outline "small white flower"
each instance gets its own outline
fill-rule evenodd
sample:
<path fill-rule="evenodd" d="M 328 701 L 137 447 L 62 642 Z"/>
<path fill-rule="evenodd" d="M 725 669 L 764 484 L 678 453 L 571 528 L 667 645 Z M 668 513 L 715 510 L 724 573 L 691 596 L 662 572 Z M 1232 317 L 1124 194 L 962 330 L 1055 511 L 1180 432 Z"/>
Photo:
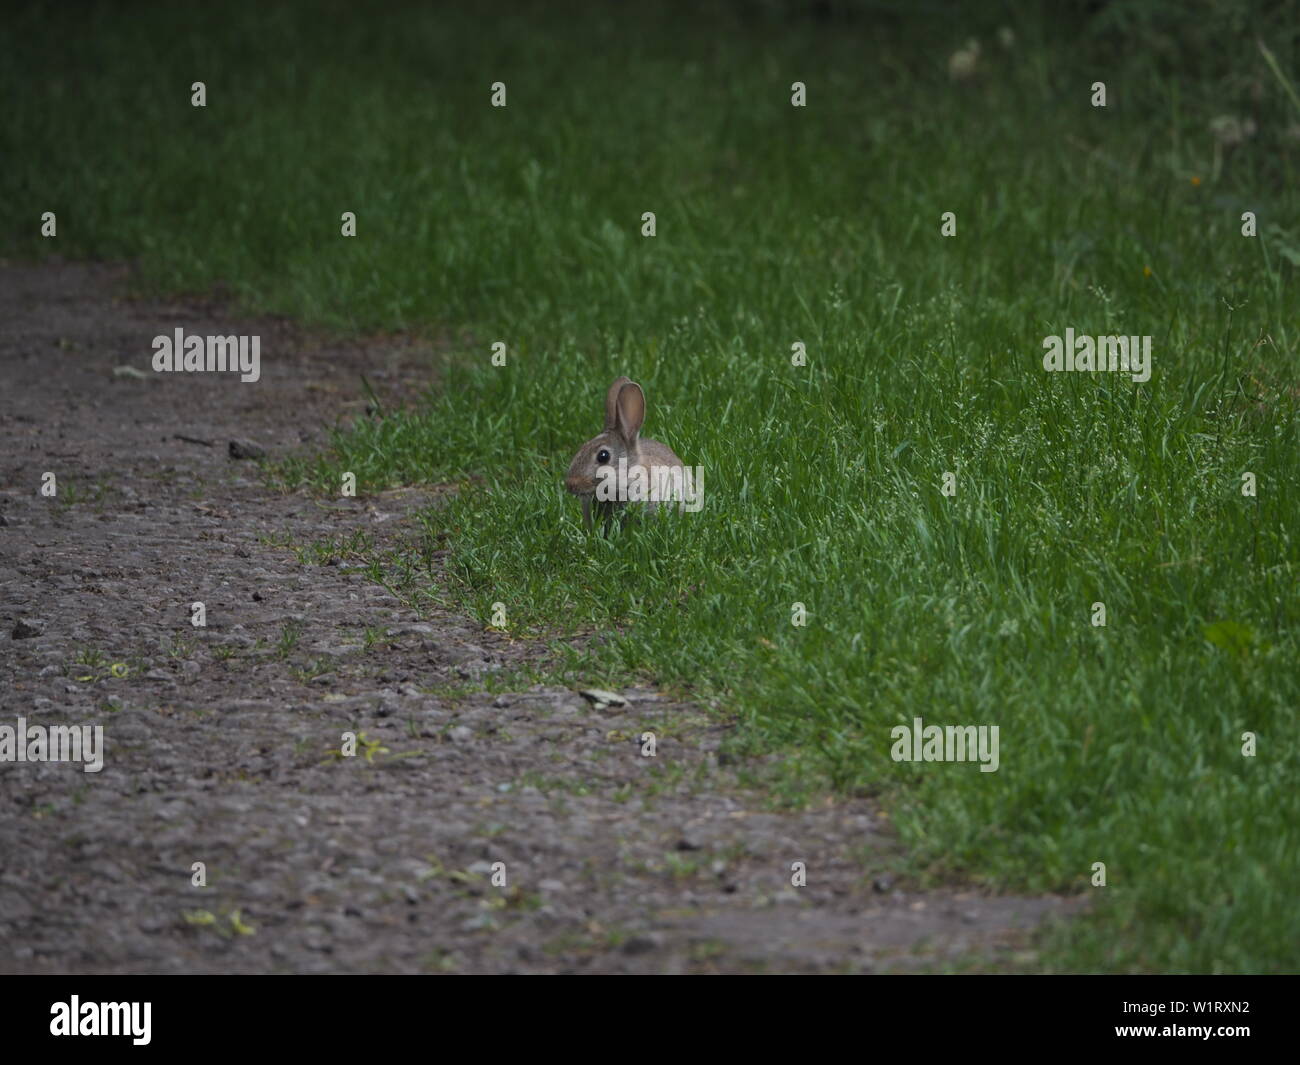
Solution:
<path fill-rule="evenodd" d="M 955 81 L 967 80 L 976 74 L 980 53 L 980 46 L 976 39 L 970 38 L 964 47 L 954 52 L 949 58 L 948 67 L 950 78 Z"/>
<path fill-rule="evenodd" d="M 1247 118 L 1243 121 L 1232 115 L 1222 115 L 1213 119 L 1209 124 L 1210 130 L 1220 145 L 1224 147 L 1235 147 L 1254 136 L 1257 128 L 1252 118 Z"/>

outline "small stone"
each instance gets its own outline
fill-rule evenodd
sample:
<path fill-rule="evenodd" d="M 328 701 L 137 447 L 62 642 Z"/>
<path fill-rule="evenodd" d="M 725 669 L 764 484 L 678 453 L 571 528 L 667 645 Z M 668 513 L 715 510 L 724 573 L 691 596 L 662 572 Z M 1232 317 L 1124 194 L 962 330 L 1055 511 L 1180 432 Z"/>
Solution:
<path fill-rule="evenodd" d="M 590 702 L 598 709 L 603 709 L 607 707 L 623 707 L 628 705 L 628 700 L 616 693 L 598 689 L 580 690 L 579 694 Z"/>
<path fill-rule="evenodd" d="M 425 623 L 413 623 L 393 626 L 387 628 L 385 634 L 389 639 L 406 635 L 433 635 L 437 632 L 432 625 Z"/>
<path fill-rule="evenodd" d="M 893 878 L 887 875 L 883 875 L 873 879 L 872 886 L 874 891 L 882 894 L 887 893 L 893 888 Z"/>
<path fill-rule="evenodd" d="M 267 453 L 265 449 L 251 441 L 245 440 L 231 440 L 229 444 L 229 453 L 231 457 L 238 460 L 247 459 L 260 459 L 266 457 Z"/>
<path fill-rule="evenodd" d="M 43 625 L 39 622 L 32 619 L 17 619 L 11 634 L 14 640 L 38 637 L 43 633 Z"/>
<path fill-rule="evenodd" d="M 538 886 L 540 890 L 551 892 L 562 892 L 566 890 L 564 883 L 554 879 L 547 879 L 539 882 Z"/>
<path fill-rule="evenodd" d="M 467 920 L 460 925 L 463 931 L 471 932 L 489 930 L 496 930 L 497 924 L 490 914 L 485 912 L 477 915 Z"/>
<path fill-rule="evenodd" d="M 633 935 L 622 944 L 622 953 L 630 955 L 638 955 L 659 949 L 662 945 L 662 937 L 655 933 Z"/>
<path fill-rule="evenodd" d="M 152 380 L 150 375 L 133 366 L 123 364 L 114 367 L 112 372 L 114 377 L 128 377 L 140 380 Z"/>
<path fill-rule="evenodd" d="M 467 742 L 473 739 L 474 733 L 470 728 L 462 725 L 454 727 L 449 731 L 448 736 L 453 742 L 462 743 Z"/>

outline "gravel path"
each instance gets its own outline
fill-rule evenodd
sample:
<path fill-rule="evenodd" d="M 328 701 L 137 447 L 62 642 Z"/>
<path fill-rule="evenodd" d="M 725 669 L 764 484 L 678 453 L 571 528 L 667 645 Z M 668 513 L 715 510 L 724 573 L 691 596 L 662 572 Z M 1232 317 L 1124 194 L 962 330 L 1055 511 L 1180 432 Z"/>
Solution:
<path fill-rule="evenodd" d="M 0 972 L 553 972 L 878 971 L 972 963 L 981 968 L 1032 965 L 1030 930 L 1046 916 L 1074 911 L 1075 901 L 897 889 L 886 874 L 898 846 L 881 813 L 865 800 L 827 802 L 800 812 L 773 812 L 762 793 L 740 787 L 735 762 L 716 753 L 729 725 L 716 714 L 639 689 L 621 692 L 627 705 L 599 705 L 569 689 L 541 688 L 501 695 L 483 691 L 483 675 L 545 652 L 435 609 L 417 613 L 366 577 L 347 552 L 317 554 L 292 548 L 360 534 L 397 551 L 416 536 L 412 513 L 437 501 L 436 487 L 331 502 L 270 491 L 254 464 L 230 457 L 228 442 L 250 440 L 278 455 L 319 442 L 329 424 L 362 411 L 361 371 L 387 400 L 407 403 L 429 382 L 429 348 L 402 337 L 339 342 L 278 319 L 235 319 L 221 302 L 135 303 L 122 297 L 125 266 L 0 263 L 0 425 L 6 445 L 0 470 L 0 726 L 102 725 L 103 770 L 67 762 L 0 762 Z M 262 378 L 253 385 L 222 374 L 153 374 L 151 340 L 180 326 L 188 333 L 261 335 Z M 360 735 L 357 757 L 337 758 L 345 731 Z M 793 862 L 807 863 L 807 886 L 791 887 Z M 643 757 L 639 736 L 656 733 L 656 757 Z M 191 603 L 204 603 L 207 627 L 191 626 Z M 45 472 L 56 474 L 58 496 L 39 493 Z M 203 863 L 207 885 L 194 886 L 194 863 Z"/>

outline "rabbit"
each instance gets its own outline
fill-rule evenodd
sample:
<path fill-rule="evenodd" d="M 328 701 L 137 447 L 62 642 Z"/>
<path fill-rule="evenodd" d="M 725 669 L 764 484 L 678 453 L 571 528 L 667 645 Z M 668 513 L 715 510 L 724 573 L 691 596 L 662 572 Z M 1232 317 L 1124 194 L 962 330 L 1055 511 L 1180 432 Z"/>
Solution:
<path fill-rule="evenodd" d="M 593 510 L 599 515 L 605 527 L 617 516 L 623 522 L 631 512 L 626 504 L 630 501 L 644 507 L 647 513 L 655 513 L 659 501 L 680 498 L 673 490 L 674 481 L 678 490 L 689 483 L 690 472 L 679 457 L 664 443 L 638 436 L 646 414 L 643 389 L 624 375 L 612 382 L 606 396 L 604 429 L 601 433 L 582 445 L 569 467 L 565 481 L 566 491 L 581 498 L 584 523 L 591 530 Z M 645 471 L 639 475 L 633 472 L 638 465 Z"/>

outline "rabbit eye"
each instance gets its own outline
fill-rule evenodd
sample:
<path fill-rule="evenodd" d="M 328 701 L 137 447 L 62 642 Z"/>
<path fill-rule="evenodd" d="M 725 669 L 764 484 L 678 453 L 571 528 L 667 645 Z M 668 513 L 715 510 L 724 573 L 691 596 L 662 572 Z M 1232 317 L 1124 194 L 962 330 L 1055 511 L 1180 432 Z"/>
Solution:
<path fill-rule="evenodd" d="M 610 453 L 608 449 L 601 449 L 597 454 L 597 460 L 599 464 L 607 464 L 610 459 Z"/>

